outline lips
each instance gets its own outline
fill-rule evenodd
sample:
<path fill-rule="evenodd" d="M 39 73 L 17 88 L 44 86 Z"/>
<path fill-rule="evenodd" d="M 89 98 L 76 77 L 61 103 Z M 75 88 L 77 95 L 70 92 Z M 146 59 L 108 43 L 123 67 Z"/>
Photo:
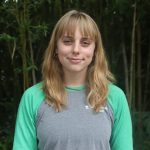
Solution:
<path fill-rule="evenodd" d="M 83 61 L 83 59 L 77 58 L 68 58 L 68 59 L 71 63 L 76 64 L 81 63 L 79 62 Z"/>

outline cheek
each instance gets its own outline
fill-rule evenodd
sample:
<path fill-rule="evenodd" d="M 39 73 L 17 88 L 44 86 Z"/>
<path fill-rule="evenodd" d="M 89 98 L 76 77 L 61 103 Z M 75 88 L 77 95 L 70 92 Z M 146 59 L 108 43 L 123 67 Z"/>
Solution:
<path fill-rule="evenodd" d="M 68 54 L 69 50 L 68 48 L 63 46 L 59 46 L 57 49 L 58 55 L 59 55 L 63 56 Z"/>
<path fill-rule="evenodd" d="M 66 48 L 62 47 L 58 47 L 57 50 L 58 58 L 61 64 L 65 61 L 67 56 L 68 56 L 68 50 Z"/>
<path fill-rule="evenodd" d="M 57 45 L 57 50 L 58 56 L 65 55 L 66 52 L 65 48 L 60 41 L 59 39 Z"/>
<path fill-rule="evenodd" d="M 93 58 L 94 52 L 94 48 L 92 48 L 87 51 L 86 52 L 86 56 L 89 58 Z"/>

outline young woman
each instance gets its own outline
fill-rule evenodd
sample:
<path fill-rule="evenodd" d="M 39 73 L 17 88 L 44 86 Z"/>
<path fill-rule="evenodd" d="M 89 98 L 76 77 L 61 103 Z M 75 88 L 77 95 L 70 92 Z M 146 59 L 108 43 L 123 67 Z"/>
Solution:
<path fill-rule="evenodd" d="M 13 150 L 38 150 L 36 149 L 43 150 L 133 150 L 132 137 L 132 128 L 130 115 L 128 105 L 123 91 L 112 83 L 114 78 L 108 68 L 107 62 L 102 43 L 100 32 L 96 24 L 90 16 L 82 12 L 73 10 L 68 12 L 59 20 L 54 29 L 47 49 L 45 53 L 42 69 L 43 77 L 43 81 L 40 83 L 33 86 L 25 91 L 22 98 L 19 106 L 14 139 Z"/>

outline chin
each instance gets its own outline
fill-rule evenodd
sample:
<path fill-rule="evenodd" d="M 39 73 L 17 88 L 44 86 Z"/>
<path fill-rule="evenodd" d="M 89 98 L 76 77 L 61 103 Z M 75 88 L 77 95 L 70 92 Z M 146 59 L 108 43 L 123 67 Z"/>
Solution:
<path fill-rule="evenodd" d="M 68 69 L 68 72 L 76 73 L 80 73 L 86 71 L 88 69 L 86 68 L 72 68 Z"/>

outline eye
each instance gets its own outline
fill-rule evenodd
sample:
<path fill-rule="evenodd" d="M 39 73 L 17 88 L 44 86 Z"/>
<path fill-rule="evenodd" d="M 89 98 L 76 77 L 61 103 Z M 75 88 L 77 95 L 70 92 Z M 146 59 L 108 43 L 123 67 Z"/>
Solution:
<path fill-rule="evenodd" d="M 84 41 L 83 40 L 82 45 L 88 46 L 90 43 L 86 41 Z"/>
<path fill-rule="evenodd" d="M 91 40 L 87 38 L 83 38 L 82 40 L 81 38 L 81 44 L 83 47 L 87 47 L 91 44 Z"/>
<path fill-rule="evenodd" d="M 73 41 L 74 40 L 70 37 L 64 37 L 62 40 L 62 42 L 66 45 L 72 45 Z"/>

